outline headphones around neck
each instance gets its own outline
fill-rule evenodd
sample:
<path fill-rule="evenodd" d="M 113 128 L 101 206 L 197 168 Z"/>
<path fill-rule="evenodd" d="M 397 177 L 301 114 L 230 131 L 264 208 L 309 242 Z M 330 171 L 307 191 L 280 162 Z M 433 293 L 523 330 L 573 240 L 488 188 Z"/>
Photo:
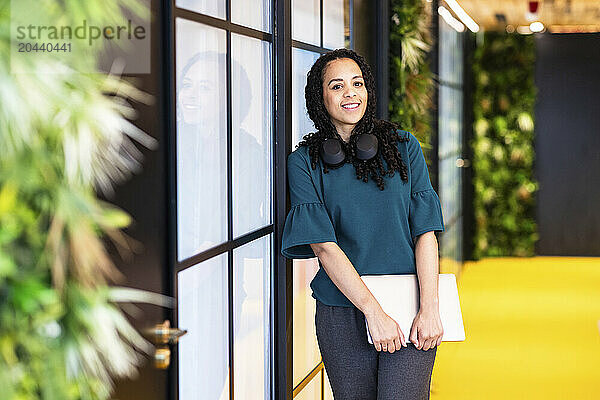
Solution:
<path fill-rule="evenodd" d="M 346 161 L 347 157 L 338 138 L 328 138 L 322 141 L 320 149 L 320 155 L 323 161 L 329 166 L 333 168 L 341 167 Z M 375 157 L 378 151 L 378 141 L 376 136 L 372 134 L 360 134 L 357 139 L 356 144 L 356 155 L 358 159 L 365 161 Z"/>

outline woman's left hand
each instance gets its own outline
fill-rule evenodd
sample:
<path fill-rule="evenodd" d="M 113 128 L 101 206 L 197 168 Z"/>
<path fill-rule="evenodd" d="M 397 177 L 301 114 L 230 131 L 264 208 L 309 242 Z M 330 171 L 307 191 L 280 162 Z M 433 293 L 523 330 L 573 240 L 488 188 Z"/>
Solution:
<path fill-rule="evenodd" d="M 425 309 L 421 308 L 418 312 L 413 321 L 409 338 L 410 342 L 414 344 L 419 349 L 427 350 L 441 344 L 443 333 L 443 329 L 439 313 L 439 309 L 436 307 L 429 309 Z"/>

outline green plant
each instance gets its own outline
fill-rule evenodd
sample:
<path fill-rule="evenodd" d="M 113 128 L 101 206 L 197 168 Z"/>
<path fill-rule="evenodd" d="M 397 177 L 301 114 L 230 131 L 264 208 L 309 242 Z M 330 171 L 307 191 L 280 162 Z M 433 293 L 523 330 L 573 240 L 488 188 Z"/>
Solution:
<path fill-rule="evenodd" d="M 58 58 L 32 57 L 23 61 L 32 72 L 42 67 L 62 72 L 12 74 L 10 60 L 10 9 L 8 0 L 0 0 L 0 232 L 0 399 L 104 399 L 109 398 L 114 377 L 134 376 L 143 355 L 153 347 L 134 330 L 117 304 L 123 301 L 143 301 L 167 304 L 161 298 L 145 292 L 108 286 L 122 278 L 104 249 L 103 239 L 108 236 L 123 252 L 128 250 L 126 237 L 120 230 L 129 224 L 130 216 L 96 197 L 97 189 L 109 194 L 114 184 L 126 178 L 139 163 L 140 154 L 133 142 L 152 148 L 156 142 L 126 119 L 134 115 L 130 101 L 150 101 L 150 97 L 117 76 L 86 72 L 95 65 L 98 48 L 93 46 L 89 57 L 72 58 L 67 65 Z M 63 25 L 74 25 L 85 19 L 101 24 L 123 21 L 118 2 L 81 1 L 38 1 L 31 11 Z M 140 11 L 137 0 L 120 2 L 132 11 Z"/>
<path fill-rule="evenodd" d="M 474 245 L 474 258 L 488 256 L 534 256 L 534 245 L 538 237 L 535 215 L 535 193 L 539 187 L 533 176 L 534 146 L 534 108 L 537 91 L 534 82 L 535 42 L 533 36 L 492 32 L 485 32 L 483 42 L 475 51 L 472 58 L 474 90 L 474 134 L 470 145 L 473 151 L 473 171 L 475 224 Z"/>
<path fill-rule="evenodd" d="M 430 23 L 431 17 L 428 3 L 422 0 L 391 0 L 390 5 L 390 52 L 389 56 L 390 80 L 389 118 L 400 125 L 403 129 L 411 132 L 419 139 L 425 149 L 430 148 L 431 122 L 430 111 L 433 107 L 432 95 L 434 87 L 433 77 L 428 62 L 427 57 L 432 45 L 430 30 Z"/>

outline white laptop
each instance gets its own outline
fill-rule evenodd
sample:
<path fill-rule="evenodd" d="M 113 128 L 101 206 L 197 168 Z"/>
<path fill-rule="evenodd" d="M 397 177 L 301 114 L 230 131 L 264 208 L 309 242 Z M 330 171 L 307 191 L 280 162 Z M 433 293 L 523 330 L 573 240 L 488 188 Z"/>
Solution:
<path fill-rule="evenodd" d="M 417 274 L 402 274 L 398 275 L 364 275 L 360 277 L 380 304 L 385 313 L 398 323 L 403 333 L 407 343 L 410 342 L 410 330 L 413 321 L 419 309 L 419 287 Z M 444 333 L 441 341 L 465 341 L 465 335 L 455 275 L 450 273 L 439 274 L 438 295 L 440 316 Z M 369 343 L 373 344 L 368 327 L 368 323 L 365 318 Z"/>

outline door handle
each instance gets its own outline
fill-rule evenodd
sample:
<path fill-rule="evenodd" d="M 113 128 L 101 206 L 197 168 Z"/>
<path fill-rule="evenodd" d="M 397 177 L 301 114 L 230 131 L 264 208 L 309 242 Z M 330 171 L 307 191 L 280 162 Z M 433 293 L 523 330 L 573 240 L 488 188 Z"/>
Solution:
<path fill-rule="evenodd" d="M 460 157 L 456 159 L 455 163 L 456 167 L 461 168 L 466 168 L 470 167 L 471 164 L 469 159 L 467 158 L 462 158 Z"/>
<path fill-rule="evenodd" d="M 187 332 L 187 330 L 183 330 L 176 328 L 171 328 L 169 320 L 165 320 L 162 324 L 157 324 L 153 327 L 145 330 L 146 335 L 150 338 L 155 345 L 154 360 L 154 366 L 158 369 L 167 369 L 170 364 L 170 359 L 171 353 L 170 346 L 178 343 L 180 337 L 184 336 Z"/>

